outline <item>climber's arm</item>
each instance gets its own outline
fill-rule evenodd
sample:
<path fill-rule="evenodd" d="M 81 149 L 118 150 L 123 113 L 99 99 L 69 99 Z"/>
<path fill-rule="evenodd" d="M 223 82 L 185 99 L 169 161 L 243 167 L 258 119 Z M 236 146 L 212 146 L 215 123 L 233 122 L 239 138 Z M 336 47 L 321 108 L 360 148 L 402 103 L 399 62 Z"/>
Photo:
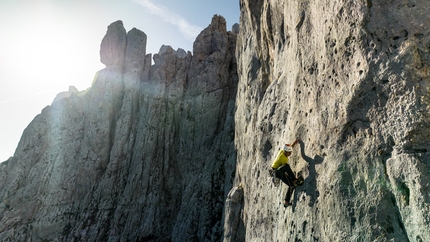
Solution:
<path fill-rule="evenodd" d="M 301 140 L 297 137 L 295 141 L 293 142 L 292 147 L 293 147 Z"/>

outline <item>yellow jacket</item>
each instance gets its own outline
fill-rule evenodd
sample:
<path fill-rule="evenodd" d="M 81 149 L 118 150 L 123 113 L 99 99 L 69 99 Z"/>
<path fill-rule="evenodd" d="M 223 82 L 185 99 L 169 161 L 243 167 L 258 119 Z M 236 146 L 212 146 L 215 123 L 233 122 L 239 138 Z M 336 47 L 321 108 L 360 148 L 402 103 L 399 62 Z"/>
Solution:
<path fill-rule="evenodd" d="M 286 156 L 285 155 L 283 150 L 280 150 L 278 153 L 278 154 L 276 158 L 273 162 L 272 164 L 272 168 L 277 169 L 282 166 L 288 164 L 288 157 Z"/>

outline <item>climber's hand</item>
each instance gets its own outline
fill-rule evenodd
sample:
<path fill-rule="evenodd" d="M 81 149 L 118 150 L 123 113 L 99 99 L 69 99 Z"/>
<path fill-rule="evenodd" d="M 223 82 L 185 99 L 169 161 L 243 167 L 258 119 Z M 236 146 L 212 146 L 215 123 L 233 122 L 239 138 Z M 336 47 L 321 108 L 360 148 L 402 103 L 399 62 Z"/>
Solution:
<path fill-rule="evenodd" d="M 271 169 L 269 171 L 270 176 L 273 176 L 274 171 L 275 170 Z"/>

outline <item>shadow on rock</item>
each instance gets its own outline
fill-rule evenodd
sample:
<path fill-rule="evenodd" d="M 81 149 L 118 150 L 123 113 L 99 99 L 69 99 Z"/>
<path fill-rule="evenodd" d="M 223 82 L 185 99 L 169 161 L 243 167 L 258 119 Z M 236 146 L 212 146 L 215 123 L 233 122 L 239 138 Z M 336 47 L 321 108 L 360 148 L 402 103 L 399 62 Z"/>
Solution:
<path fill-rule="evenodd" d="M 318 174 L 316 170 L 316 164 L 320 164 L 323 162 L 324 158 L 318 155 L 315 155 L 313 159 L 305 154 L 305 146 L 304 142 L 300 140 L 299 142 L 300 144 L 301 155 L 304 160 L 308 163 L 308 171 L 309 173 L 307 177 L 303 177 L 305 178 L 304 183 L 302 187 L 297 187 L 299 191 L 304 191 L 306 195 L 310 197 L 309 206 L 312 208 L 320 194 L 317 188 L 317 178 Z M 294 194 L 293 213 L 296 206 L 298 199 L 298 194 L 296 191 Z"/>

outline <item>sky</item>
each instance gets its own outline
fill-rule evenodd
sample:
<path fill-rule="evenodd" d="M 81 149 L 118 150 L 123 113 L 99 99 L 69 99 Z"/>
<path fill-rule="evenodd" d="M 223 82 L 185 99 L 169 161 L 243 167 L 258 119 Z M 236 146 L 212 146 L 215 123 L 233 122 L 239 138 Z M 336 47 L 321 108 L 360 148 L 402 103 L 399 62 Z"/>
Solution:
<path fill-rule="evenodd" d="M 225 16 L 227 23 L 227 30 L 231 30 L 232 25 L 239 22 L 239 0 L 47 0 L 0 0 L 0 163 L 13 155 L 24 130 L 29 124 L 46 106 L 50 105 L 57 94 L 68 90 L 70 86 L 74 86 L 80 91 L 89 88 L 97 71 L 105 67 L 100 61 L 99 51 L 101 41 L 106 32 L 108 24 L 121 19 L 127 32 L 134 27 L 146 33 L 147 37 L 147 53 L 157 53 L 162 45 L 169 45 L 176 49 L 181 48 L 187 51 L 192 51 L 192 44 L 198 34 L 209 25 L 214 14 Z"/>

